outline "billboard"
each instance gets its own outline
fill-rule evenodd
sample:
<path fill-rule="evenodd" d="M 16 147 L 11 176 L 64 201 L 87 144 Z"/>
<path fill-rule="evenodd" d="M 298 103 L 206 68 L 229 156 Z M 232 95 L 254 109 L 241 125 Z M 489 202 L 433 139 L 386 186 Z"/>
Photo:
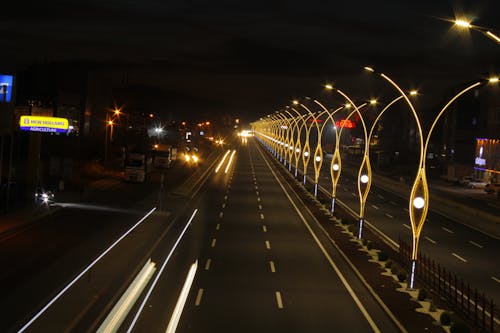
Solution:
<path fill-rule="evenodd" d="M 12 75 L 8 75 L 0 74 L 0 103 L 5 102 L 9 103 L 10 101 L 11 103 L 12 93 L 13 81 L 13 77 Z"/>
<path fill-rule="evenodd" d="M 35 116 L 21 116 L 19 124 L 20 124 L 20 129 L 26 131 L 44 132 L 59 133 L 65 133 L 68 131 L 69 125 L 68 119 L 64 118 L 53 117 Z"/>

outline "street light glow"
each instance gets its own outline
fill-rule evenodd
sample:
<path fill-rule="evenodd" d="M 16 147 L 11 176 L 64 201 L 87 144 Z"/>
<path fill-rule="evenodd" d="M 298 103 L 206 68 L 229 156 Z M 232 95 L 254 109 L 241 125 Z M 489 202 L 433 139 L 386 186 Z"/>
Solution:
<path fill-rule="evenodd" d="M 471 26 L 470 22 L 464 19 L 458 19 L 453 23 L 458 26 L 464 28 L 471 28 Z"/>
<path fill-rule="evenodd" d="M 300 104 L 299 103 L 299 101 L 297 100 L 293 100 L 293 104 L 296 105 Z"/>
<path fill-rule="evenodd" d="M 488 82 L 491 83 L 497 83 L 499 82 L 499 78 L 497 77 L 492 77 L 488 79 Z"/>
<path fill-rule="evenodd" d="M 364 69 L 370 72 L 374 72 L 374 69 L 372 67 L 366 66 L 365 65 Z"/>
<path fill-rule="evenodd" d="M 365 174 L 361 176 L 360 179 L 361 183 L 365 184 L 368 183 L 369 178 L 368 175 Z"/>
<path fill-rule="evenodd" d="M 300 149 L 298 148 L 296 148 L 296 152 L 299 153 L 300 151 Z"/>
<path fill-rule="evenodd" d="M 418 93 L 418 91 L 416 90 L 411 90 L 409 94 L 412 96 L 416 96 Z"/>
<path fill-rule="evenodd" d="M 307 151 L 305 151 L 304 154 L 305 157 L 308 157 L 309 156 L 309 152 Z"/>
<path fill-rule="evenodd" d="M 332 84 L 325 84 L 325 86 L 324 87 L 329 90 L 333 90 L 334 89 Z"/>
<path fill-rule="evenodd" d="M 422 197 L 417 197 L 413 200 L 413 204 L 415 208 L 420 209 L 424 207 L 425 201 Z"/>
<path fill-rule="evenodd" d="M 371 105 L 373 105 L 377 104 L 377 100 L 375 99 L 371 99 L 370 102 Z"/>
<path fill-rule="evenodd" d="M 338 171 L 339 170 L 339 166 L 336 162 L 335 164 L 333 164 L 332 168 L 334 171 Z"/>
<path fill-rule="evenodd" d="M 321 157 L 320 156 L 316 156 L 315 158 L 316 162 L 320 162 L 321 161 Z"/>

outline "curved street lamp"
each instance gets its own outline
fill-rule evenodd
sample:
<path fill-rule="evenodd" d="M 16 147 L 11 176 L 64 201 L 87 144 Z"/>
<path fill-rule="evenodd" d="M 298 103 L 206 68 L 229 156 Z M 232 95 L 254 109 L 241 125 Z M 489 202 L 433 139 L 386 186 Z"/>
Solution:
<path fill-rule="evenodd" d="M 335 91 L 343 97 L 348 103 L 354 107 L 354 110 L 350 113 L 346 119 L 347 121 L 355 112 L 359 117 L 363 128 L 364 140 L 365 141 L 363 158 L 358 173 L 358 190 L 360 207 L 359 214 L 359 218 L 358 239 L 361 239 L 363 227 L 366 201 L 371 185 L 372 180 L 371 167 L 369 156 L 369 144 L 366 126 L 364 119 L 359 109 L 369 104 L 367 103 L 363 103 L 358 107 L 347 94 L 329 84 L 330 85 L 325 85 L 325 88 Z M 340 128 L 339 138 L 340 138 L 344 127 Z"/>
<path fill-rule="evenodd" d="M 365 70 L 377 74 L 392 85 L 400 94 L 409 106 L 414 117 L 418 128 L 420 141 L 420 150 L 418 170 L 412 187 L 409 200 L 409 213 L 412 229 L 412 250 L 409 287 L 411 290 L 414 285 L 415 271 L 416 263 L 418 256 L 418 247 L 421 232 L 427 216 L 429 201 L 429 194 L 425 166 L 425 157 L 431 135 L 434 128 L 441 116 L 446 110 L 455 100 L 468 91 L 483 84 L 488 82 L 493 83 L 498 82 L 498 78 L 494 78 L 473 83 L 463 89 L 450 99 L 440 111 L 434 120 L 428 133 L 424 144 L 424 138 L 420 120 L 413 105 L 409 99 L 399 86 L 391 79 L 386 75 L 382 73 L 376 73 L 372 67 L 365 67 Z"/>
<path fill-rule="evenodd" d="M 460 28 L 463 28 L 478 31 L 494 41 L 498 44 L 500 44 L 500 37 L 492 32 L 491 30 L 478 26 L 472 25 L 470 20 L 469 20 L 465 18 L 460 18 L 462 19 L 457 19 L 453 21 L 454 25 Z"/>

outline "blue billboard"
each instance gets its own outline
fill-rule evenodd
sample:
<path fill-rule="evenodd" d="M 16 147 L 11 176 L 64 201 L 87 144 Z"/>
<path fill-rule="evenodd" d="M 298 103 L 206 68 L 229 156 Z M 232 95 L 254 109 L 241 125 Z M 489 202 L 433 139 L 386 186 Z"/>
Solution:
<path fill-rule="evenodd" d="M 13 81 L 13 76 L 11 75 L 6 75 L 0 74 L 0 103 L 3 102 L 11 102 L 12 95 Z"/>

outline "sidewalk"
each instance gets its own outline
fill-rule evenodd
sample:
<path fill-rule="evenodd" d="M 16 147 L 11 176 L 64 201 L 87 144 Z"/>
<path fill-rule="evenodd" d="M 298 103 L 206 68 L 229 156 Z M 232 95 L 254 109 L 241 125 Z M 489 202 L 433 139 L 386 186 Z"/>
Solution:
<path fill-rule="evenodd" d="M 0 216 L 0 237 L 5 237 L 43 217 L 60 209 L 61 207 L 57 205 L 57 202 L 81 202 L 83 199 L 91 196 L 94 191 L 104 191 L 114 186 L 122 180 L 117 179 L 98 179 L 90 182 L 86 184 L 84 189 L 82 192 L 74 190 L 66 190 L 55 192 L 55 205 L 49 205 L 42 203 L 37 203 L 33 200 L 26 204 L 24 207 L 15 209 L 7 213 Z"/>

